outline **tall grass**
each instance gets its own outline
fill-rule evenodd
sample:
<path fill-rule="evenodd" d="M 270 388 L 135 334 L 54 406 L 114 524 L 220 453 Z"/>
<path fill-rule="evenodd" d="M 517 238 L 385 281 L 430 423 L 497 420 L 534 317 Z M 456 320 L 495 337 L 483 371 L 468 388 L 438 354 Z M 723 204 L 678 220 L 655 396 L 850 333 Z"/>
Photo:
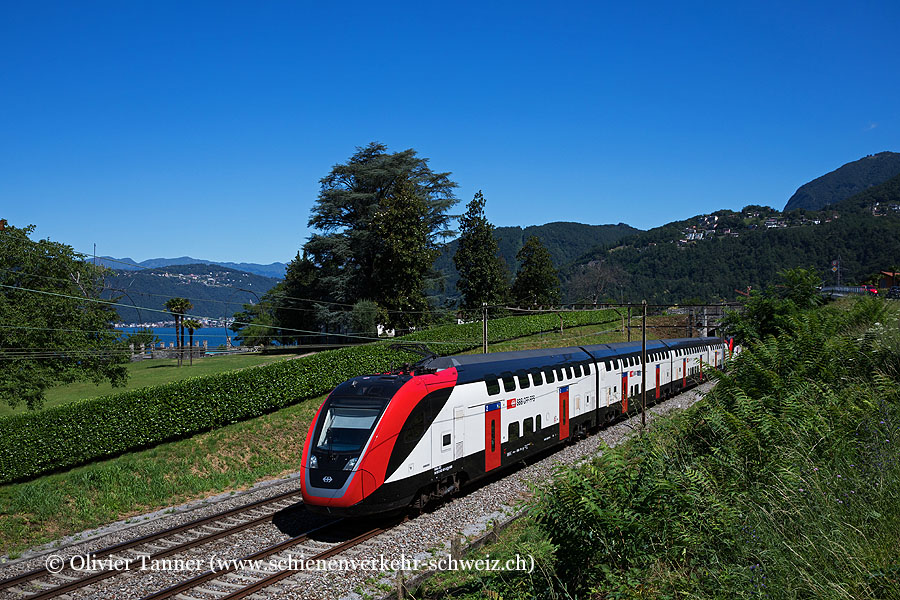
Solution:
<path fill-rule="evenodd" d="M 547 576 L 538 581 L 511 573 L 481 576 L 478 591 L 506 598 L 566 597 L 571 598 L 900 598 L 900 389 L 896 383 L 900 365 L 900 337 L 895 316 L 886 314 L 884 304 L 862 301 L 844 310 L 826 308 L 793 316 L 785 333 L 752 342 L 703 402 L 683 413 L 661 421 L 654 429 L 576 469 L 561 470 L 554 481 L 540 490 L 529 516 L 555 550 L 544 560 Z"/>

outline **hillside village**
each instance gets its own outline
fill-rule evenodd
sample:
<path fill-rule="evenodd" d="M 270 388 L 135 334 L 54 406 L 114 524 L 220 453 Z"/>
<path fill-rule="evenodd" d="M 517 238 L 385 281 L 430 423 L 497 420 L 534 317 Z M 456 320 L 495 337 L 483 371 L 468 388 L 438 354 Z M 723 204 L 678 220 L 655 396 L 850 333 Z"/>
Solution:
<path fill-rule="evenodd" d="M 830 210 L 816 211 L 796 210 L 784 213 L 768 207 L 748 206 L 740 212 L 725 210 L 696 217 L 696 221 L 683 227 L 677 243 L 682 246 L 698 241 L 718 237 L 740 237 L 741 233 L 762 229 L 780 229 L 794 227 L 814 226 L 837 220 L 841 215 L 836 211 Z"/>

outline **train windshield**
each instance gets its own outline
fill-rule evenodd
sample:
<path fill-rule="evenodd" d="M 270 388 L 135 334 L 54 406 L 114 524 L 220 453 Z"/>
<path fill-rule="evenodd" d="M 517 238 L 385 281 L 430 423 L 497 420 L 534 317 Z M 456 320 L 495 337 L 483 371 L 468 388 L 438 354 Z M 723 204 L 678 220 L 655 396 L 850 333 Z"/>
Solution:
<path fill-rule="evenodd" d="M 316 445 L 317 449 L 322 452 L 357 453 L 361 451 L 384 408 L 387 401 L 370 400 L 364 403 L 356 402 L 343 402 L 338 398 L 330 402 L 323 419 Z"/>

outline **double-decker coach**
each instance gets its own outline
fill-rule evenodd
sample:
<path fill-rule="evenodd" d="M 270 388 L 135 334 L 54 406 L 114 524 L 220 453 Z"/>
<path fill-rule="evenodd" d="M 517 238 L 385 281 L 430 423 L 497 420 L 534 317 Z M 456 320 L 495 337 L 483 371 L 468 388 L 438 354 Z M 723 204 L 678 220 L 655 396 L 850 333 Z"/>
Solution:
<path fill-rule="evenodd" d="M 466 482 L 483 477 L 538 452 L 575 438 L 636 409 L 641 393 L 642 372 L 651 403 L 701 382 L 704 369 L 723 367 L 729 347 L 721 338 L 687 338 L 648 341 L 646 367 L 641 362 L 641 344 L 633 342 L 475 355 L 427 358 L 406 372 L 355 377 L 339 385 L 322 404 L 309 429 L 301 462 L 301 486 L 304 502 L 312 511 L 351 516 L 360 516 L 416 506 L 456 491 Z"/>

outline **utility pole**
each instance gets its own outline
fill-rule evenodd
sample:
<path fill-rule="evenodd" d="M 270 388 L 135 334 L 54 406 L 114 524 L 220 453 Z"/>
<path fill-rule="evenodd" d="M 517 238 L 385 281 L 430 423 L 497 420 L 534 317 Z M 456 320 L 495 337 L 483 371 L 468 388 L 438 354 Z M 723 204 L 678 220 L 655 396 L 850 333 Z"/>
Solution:
<path fill-rule="evenodd" d="M 641 419 L 642 423 L 642 427 L 646 427 L 646 376 L 647 364 L 646 341 L 646 328 L 647 306 L 647 301 L 643 299 L 642 304 L 642 358 L 641 381 L 642 403 Z"/>
<path fill-rule="evenodd" d="M 688 337 L 692 338 L 693 336 L 693 328 L 694 312 L 693 308 L 689 309 L 688 332 Z"/>
<path fill-rule="evenodd" d="M 488 345 L 487 312 L 487 304 L 483 302 L 482 309 L 483 331 L 483 354 L 487 354 L 488 350 Z"/>
<path fill-rule="evenodd" d="M 631 340 L 631 307 L 629 304 L 627 311 L 628 314 L 627 319 L 627 341 L 630 342 Z"/>

